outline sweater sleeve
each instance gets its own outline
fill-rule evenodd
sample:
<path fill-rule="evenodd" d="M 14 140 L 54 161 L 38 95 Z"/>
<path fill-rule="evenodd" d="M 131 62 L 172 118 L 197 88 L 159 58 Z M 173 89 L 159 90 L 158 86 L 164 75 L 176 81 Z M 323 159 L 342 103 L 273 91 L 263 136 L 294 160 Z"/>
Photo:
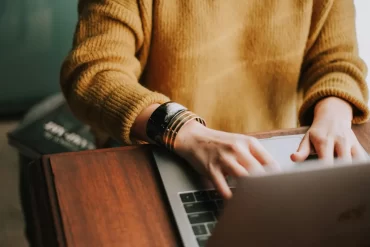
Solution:
<path fill-rule="evenodd" d="M 303 102 L 299 112 L 299 120 L 302 125 L 310 125 L 313 119 L 314 106 L 320 100 L 326 97 L 331 96 L 342 98 L 351 104 L 354 110 L 353 123 L 356 124 L 364 123 L 369 117 L 369 110 L 367 105 L 368 99 L 368 88 L 365 80 L 367 69 L 363 60 L 359 57 L 355 27 L 355 10 L 353 0 L 334 0 L 332 1 L 315 1 L 316 4 L 321 6 L 314 6 L 313 19 L 300 79 L 300 88 L 303 93 Z"/>
<path fill-rule="evenodd" d="M 130 131 L 136 118 L 142 110 L 154 103 L 163 103 L 169 100 L 166 96 L 147 89 L 138 82 L 144 65 L 139 61 L 138 56 L 142 50 L 145 39 L 143 29 L 142 16 L 140 12 L 140 7 L 135 0 L 108 0 L 104 1 L 94 0 L 80 0 L 79 5 L 79 18 L 74 37 L 73 47 L 62 65 L 60 82 L 62 90 L 71 109 L 77 117 L 94 128 L 102 130 L 111 136 L 120 140 L 127 144 L 131 144 Z"/>

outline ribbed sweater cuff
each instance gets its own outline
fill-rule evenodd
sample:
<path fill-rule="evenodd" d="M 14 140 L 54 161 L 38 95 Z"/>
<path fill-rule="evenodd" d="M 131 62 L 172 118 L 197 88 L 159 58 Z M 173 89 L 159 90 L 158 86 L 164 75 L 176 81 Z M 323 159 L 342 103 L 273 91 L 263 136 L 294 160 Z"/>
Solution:
<path fill-rule="evenodd" d="M 130 136 L 131 128 L 136 118 L 144 109 L 153 104 L 157 103 L 161 104 L 169 101 L 169 98 L 159 93 L 151 91 L 137 83 L 126 83 L 123 85 L 117 82 L 101 103 L 103 105 L 104 105 L 100 120 L 102 121 L 103 127 L 109 134 L 123 141 L 123 143 L 128 145 L 139 142 Z"/>
<path fill-rule="evenodd" d="M 367 105 L 367 95 L 364 96 L 361 90 L 356 81 L 352 79 L 349 75 L 341 74 L 342 73 L 337 73 L 325 77 L 309 89 L 305 95 L 302 105 L 299 112 L 299 120 L 301 125 L 310 125 L 313 120 L 314 108 L 317 102 L 326 97 L 334 96 L 342 99 L 346 101 L 352 105 L 353 109 L 353 117 L 352 124 L 360 124 L 366 122 L 369 118 L 369 109 Z M 339 111 L 342 109 L 336 109 Z"/>

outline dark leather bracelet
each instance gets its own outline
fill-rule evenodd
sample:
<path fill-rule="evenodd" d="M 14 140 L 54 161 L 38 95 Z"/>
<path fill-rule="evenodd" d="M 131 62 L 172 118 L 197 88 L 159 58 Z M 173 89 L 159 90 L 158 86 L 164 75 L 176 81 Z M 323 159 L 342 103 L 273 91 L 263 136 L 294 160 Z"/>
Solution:
<path fill-rule="evenodd" d="M 146 131 L 147 137 L 151 139 L 153 141 L 158 144 L 163 145 L 163 136 L 165 131 L 168 126 L 169 122 L 177 115 L 181 112 L 185 111 L 188 109 L 183 106 L 177 103 L 173 102 L 168 102 L 161 105 L 154 111 L 149 119 L 147 124 Z"/>

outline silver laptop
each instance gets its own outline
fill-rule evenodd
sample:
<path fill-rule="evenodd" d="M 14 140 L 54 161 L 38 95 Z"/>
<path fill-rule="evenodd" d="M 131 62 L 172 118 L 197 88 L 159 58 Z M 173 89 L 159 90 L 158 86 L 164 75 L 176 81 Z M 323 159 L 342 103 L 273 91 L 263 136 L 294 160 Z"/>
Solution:
<path fill-rule="evenodd" d="M 211 246 L 341 246 L 370 246 L 370 166 L 366 163 L 348 165 L 344 164 L 337 164 L 329 169 L 318 161 L 309 161 L 302 164 L 295 164 L 290 160 L 290 156 L 298 147 L 303 135 L 291 135 L 260 140 L 262 144 L 275 158 L 283 167 L 283 172 L 243 178 L 237 181 L 228 181 L 234 193 L 233 198 L 226 205 L 211 183 L 206 179 L 202 177 L 185 162 L 174 155 L 162 149 L 155 149 L 153 153 L 168 200 L 184 246 L 189 247 L 205 246 L 208 240 Z"/>

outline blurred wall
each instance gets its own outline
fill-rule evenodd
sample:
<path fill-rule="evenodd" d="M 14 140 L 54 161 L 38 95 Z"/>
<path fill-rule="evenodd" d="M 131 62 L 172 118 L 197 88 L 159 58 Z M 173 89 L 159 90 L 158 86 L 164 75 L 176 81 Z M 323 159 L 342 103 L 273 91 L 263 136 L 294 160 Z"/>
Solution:
<path fill-rule="evenodd" d="M 370 72 L 370 1 L 368 0 L 355 0 L 356 12 L 356 24 L 358 40 L 359 44 L 360 54 L 367 64 Z M 367 80 L 369 87 L 370 85 L 370 77 L 368 72 Z"/>
<path fill-rule="evenodd" d="M 0 114 L 12 113 L 24 110 L 42 98 L 52 93 L 59 91 L 59 73 L 61 63 L 71 46 L 73 33 L 77 19 L 77 0 L 0 0 L 0 72 L 1 76 L 0 85 Z"/>

